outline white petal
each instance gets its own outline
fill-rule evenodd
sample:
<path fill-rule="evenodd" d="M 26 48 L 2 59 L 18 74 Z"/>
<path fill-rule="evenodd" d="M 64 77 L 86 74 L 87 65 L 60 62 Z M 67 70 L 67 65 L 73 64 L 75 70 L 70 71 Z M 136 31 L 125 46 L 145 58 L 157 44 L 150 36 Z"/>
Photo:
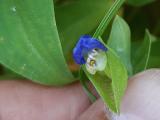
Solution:
<path fill-rule="evenodd" d="M 85 65 L 87 70 L 90 74 L 94 75 L 96 72 L 97 71 L 95 67 L 91 66 L 90 65 L 86 63 Z"/>
<path fill-rule="evenodd" d="M 106 52 L 100 52 L 96 57 L 96 69 L 99 71 L 103 71 L 105 68 L 107 64 L 107 57 L 105 53 Z"/>

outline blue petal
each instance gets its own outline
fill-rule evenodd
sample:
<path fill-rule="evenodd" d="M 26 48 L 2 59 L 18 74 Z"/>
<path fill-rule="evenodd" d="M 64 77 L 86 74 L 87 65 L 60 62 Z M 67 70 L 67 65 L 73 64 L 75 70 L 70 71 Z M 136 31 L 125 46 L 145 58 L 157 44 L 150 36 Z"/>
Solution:
<path fill-rule="evenodd" d="M 99 40 L 95 39 L 88 35 L 85 35 L 81 37 L 80 38 L 73 51 L 73 57 L 76 63 L 82 65 L 80 64 L 85 64 L 86 62 L 84 56 L 90 51 L 94 49 L 100 49 L 104 51 L 107 51 L 107 49 Z"/>

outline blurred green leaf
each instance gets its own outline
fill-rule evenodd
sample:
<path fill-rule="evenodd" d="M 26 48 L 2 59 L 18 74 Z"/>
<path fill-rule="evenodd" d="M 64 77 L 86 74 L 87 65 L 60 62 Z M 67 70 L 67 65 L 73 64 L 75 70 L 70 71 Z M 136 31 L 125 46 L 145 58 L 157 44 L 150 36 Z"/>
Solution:
<path fill-rule="evenodd" d="M 70 53 L 71 50 L 81 35 L 86 34 L 92 31 L 98 24 L 105 14 L 105 11 L 108 10 L 111 5 L 113 0 L 99 0 L 101 1 L 95 0 L 69 0 L 59 5 L 59 4 L 55 6 L 56 19 L 58 28 L 60 35 L 63 50 L 67 58 Z"/>
<path fill-rule="evenodd" d="M 160 42 L 157 38 L 154 42 L 153 40 L 151 46 L 151 51 L 148 63 L 148 67 L 146 68 L 160 68 L 160 61 L 159 63 L 160 59 L 160 53 L 156 51 L 160 51 Z M 132 51 L 135 51 L 137 48 L 138 50 L 138 48 L 141 44 L 141 42 L 139 41 L 135 42 L 133 42 L 132 45 Z"/>
<path fill-rule="evenodd" d="M 54 17 L 54 9 L 52 0 L 18 0 L 0 0 L 0 57 L 0 61 L 3 65 L 17 73 L 18 73 L 27 78 L 39 83 L 49 85 L 61 85 L 73 82 L 72 76 L 66 65 L 63 55 L 59 38 Z"/>
<path fill-rule="evenodd" d="M 160 55 L 158 56 L 151 56 L 148 63 L 148 67 L 146 68 L 160 68 Z"/>
<path fill-rule="evenodd" d="M 6 74 L 0 75 L 0 80 L 25 80 L 25 78 L 16 74 L 10 73 L 11 74 Z"/>
<path fill-rule="evenodd" d="M 151 45 L 151 41 L 152 37 L 147 29 L 146 31 L 143 43 L 141 44 L 137 50 L 135 49 L 131 49 L 133 50 L 132 54 L 133 53 L 132 63 L 134 67 L 133 69 L 134 73 L 137 73 L 142 71 L 146 69 L 147 68 L 150 55 Z"/>
<path fill-rule="evenodd" d="M 107 57 L 107 62 L 108 60 L 106 71 L 104 72 L 108 72 L 109 70 L 111 76 L 110 77 L 112 78 L 107 78 L 107 73 L 104 73 L 98 72 L 94 75 L 89 74 L 84 67 L 85 73 L 86 73 L 88 77 L 91 81 L 101 97 L 107 106 L 110 110 L 116 113 L 118 113 L 120 108 L 121 99 L 123 95 L 127 85 L 127 81 L 128 77 L 127 75 L 127 71 L 125 67 L 118 56 L 116 54 L 111 48 L 107 47 L 109 49 L 106 53 Z"/>
<path fill-rule="evenodd" d="M 1 69 L 0 70 L 0 80 L 10 80 L 14 79 L 12 80 L 17 79 L 22 79 L 20 80 L 24 79 L 25 79 L 25 78 L 18 74 L 9 69 L 7 69 L 7 68 L 0 65 Z"/>
<path fill-rule="evenodd" d="M 127 1 L 130 5 L 137 6 L 142 6 L 150 3 L 155 1 L 157 0 L 127 0 Z"/>
<path fill-rule="evenodd" d="M 121 6 L 122 6 L 125 1 L 126 0 L 116 0 L 110 8 L 109 11 L 108 9 L 104 17 L 96 30 L 93 36 L 94 38 L 98 38 L 100 35 L 101 37 L 104 32 L 106 28 L 109 24 L 110 22 L 116 14 Z"/>
<path fill-rule="evenodd" d="M 58 2 L 60 0 L 53 0 L 54 3 Z"/>
<path fill-rule="evenodd" d="M 152 44 L 150 58 L 148 64 L 148 68 L 160 68 L 160 52 L 157 51 L 160 51 L 160 39 L 159 41 L 157 37 L 156 41 L 153 41 Z"/>
<path fill-rule="evenodd" d="M 130 57 L 131 51 L 131 40 L 130 29 L 128 25 L 123 19 L 124 18 L 122 18 L 118 16 L 117 15 L 115 19 L 114 19 L 110 35 L 108 43 L 108 46 L 114 50 L 120 58 L 122 62 L 126 67 L 128 71 L 129 75 L 132 75 L 133 70 L 132 72 L 131 55 Z"/>

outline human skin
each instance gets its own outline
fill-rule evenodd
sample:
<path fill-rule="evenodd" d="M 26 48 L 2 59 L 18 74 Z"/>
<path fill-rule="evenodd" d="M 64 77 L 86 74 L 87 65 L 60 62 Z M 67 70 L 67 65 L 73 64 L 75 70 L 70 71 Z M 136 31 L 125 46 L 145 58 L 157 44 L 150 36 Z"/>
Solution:
<path fill-rule="evenodd" d="M 49 87 L 36 84 L 26 80 L 2 80 L 0 83 L 0 120 L 110 120 L 109 116 L 111 115 L 106 110 L 103 103 L 99 98 L 95 103 L 91 104 L 91 103 L 86 95 L 83 90 L 81 85 L 78 82 L 67 86 L 61 87 Z M 116 120 L 159 120 L 160 116 L 160 93 L 159 95 L 160 89 L 160 70 L 156 69 L 152 69 L 136 75 L 129 79 L 128 88 L 127 86 L 126 92 L 123 98 L 121 106 L 121 115 Z M 114 120 L 116 116 L 114 116 L 113 119 Z"/>

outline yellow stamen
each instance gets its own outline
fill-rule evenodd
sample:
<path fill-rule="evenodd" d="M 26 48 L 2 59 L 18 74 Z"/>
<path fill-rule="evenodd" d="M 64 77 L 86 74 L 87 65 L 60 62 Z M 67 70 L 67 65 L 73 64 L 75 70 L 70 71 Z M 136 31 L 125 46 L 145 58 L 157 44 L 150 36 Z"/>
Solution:
<path fill-rule="evenodd" d="M 90 60 L 89 64 L 90 66 L 94 66 L 96 62 L 95 60 Z"/>

